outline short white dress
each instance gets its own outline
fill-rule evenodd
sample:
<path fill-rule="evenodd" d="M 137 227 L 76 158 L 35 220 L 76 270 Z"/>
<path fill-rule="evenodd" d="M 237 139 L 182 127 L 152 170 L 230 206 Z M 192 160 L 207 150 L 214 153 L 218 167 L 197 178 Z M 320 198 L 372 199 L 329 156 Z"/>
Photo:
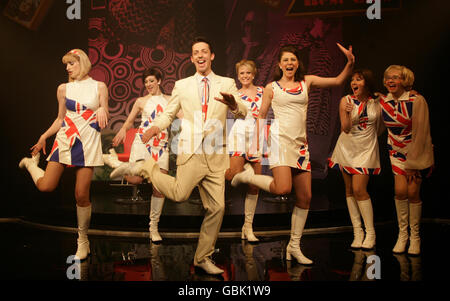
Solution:
<path fill-rule="evenodd" d="M 268 142 L 270 146 L 269 157 L 270 168 L 281 166 L 287 166 L 309 172 L 311 171 L 310 157 L 308 149 L 306 126 L 308 99 L 308 92 L 306 83 L 303 79 L 296 88 L 290 89 L 282 88 L 278 82 L 272 82 L 273 95 L 272 104 L 275 119 L 270 126 L 270 137 Z"/>
<path fill-rule="evenodd" d="M 169 137 L 168 130 L 166 129 L 162 131 L 156 136 L 152 138 L 145 144 L 142 142 L 142 138 L 145 131 L 151 128 L 153 120 L 163 112 L 167 105 L 167 101 L 162 94 L 148 98 L 144 106 L 141 117 L 142 120 L 132 145 L 129 162 L 131 163 L 152 158 L 157 162 L 160 168 L 167 170 L 169 170 L 169 158 L 168 141 Z"/>
<path fill-rule="evenodd" d="M 97 166 L 103 166 L 101 136 L 99 124 L 98 125 L 96 111 L 99 107 L 99 103 L 98 82 L 90 78 L 80 81 L 74 81 L 66 84 L 66 114 L 60 130 L 57 132 L 53 146 L 47 161 L 52 161 L 61 163 L 70 166 L 90 167 Z"/>
<path fill-rule="evenodd" d="M 377 175 L 381 172 L 379 155 L 378 138 L 378 127 L 381 121 L 381 112 L 378 99 L 369 98 L 367 102 L 359 102 L 354 95 L 347 95 L 346 100 L 353 105 L 353 109 L 351 113 L 351 118 L 352 126 L 349 133 L 341 132 L 329 163 L 330 168 L 340 169 L 348 174 L 355 174 L 368 175 L 372 174 Z"/>
<path fill-rule="evenodd" d="M 242 101 L 247 107 L 247 114 L 245 119 L 236 119 L 229 133 L 227 147 L 231 157 L 243 157 L 250 162 L 261 162 L 261 156 L 249 155 L 249 149 L 253 140 L 253 137 L 256 120 L 258 116 L 262 101 L 263 93 L 263 87 L 258 86 L 256 95 L 253 99 L 249 97 L 241 92 L 238 93 Z"/>

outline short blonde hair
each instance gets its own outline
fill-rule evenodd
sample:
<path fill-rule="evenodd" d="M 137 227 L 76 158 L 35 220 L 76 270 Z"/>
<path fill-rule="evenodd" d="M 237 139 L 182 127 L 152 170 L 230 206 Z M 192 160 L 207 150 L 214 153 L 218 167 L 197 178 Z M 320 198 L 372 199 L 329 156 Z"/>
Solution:
<path fill-rule="evenodd" d="M 246 66 L 250 68 L 254 76 L 257 72 L 256 64 L 252 61 L 250 60 L 246 60 L 244 59 L 235 64 L 236 72 L 237 76 L 239 73 L 239 68 L 243 67 L 241 66 Z"/>
<path fill-rule="evenodd" d="M 72 49 L 63 56 L 62 60 L 63 64 L 66 64 L 71 61 L 76 60 L 80 63 L 80 72 L 79 79 L 81 79 L 86 75 L 88 74 L 91 69 L 92 66 L 90 61 L 87 55 L 83 50 L 79 49 Z M 74 80 L 69 77 L 69 82 L 70 82 Z"/>
<path fill-rule="evenodd" d="M 406 91 L 410 91 L 411 90 L 414 83 L 415 77 L 413 72 L 408 68 L 404 66 L 400 65 L 391 65 L 386 69 L 384 73 L 383 84 L 384 85 L 386 81 L 387 75 L 390 71 L 396 70 L 400 72 L 401 76 L 401 81 L 402 85 Z"/>

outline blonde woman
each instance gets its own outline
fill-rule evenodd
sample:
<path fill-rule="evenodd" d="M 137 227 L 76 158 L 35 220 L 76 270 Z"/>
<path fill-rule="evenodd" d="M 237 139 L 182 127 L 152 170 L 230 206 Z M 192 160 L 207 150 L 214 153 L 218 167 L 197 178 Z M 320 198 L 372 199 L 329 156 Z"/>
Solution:
<path fill-rule="evenodd" d="M 254 86 L 253 81 L 257 71 L 255 63 L 249 60 L 242 60 L 236 64 L 236 72 L 239 80 L 242 86 L 238 92 L 242 102 L 247 106 L 247 114 L 245 120 L 237 119 L 233 125 L 229 135 L 227 147 L 230 154 L 230 167 L 225 173 L 226 180 L 231 181 L 236 174 L 242 171 L 245 163 L 249 161 L 256 174 L 261 174 L 262 169 L 261 164 L 261 157 L 248 153 L 254 132 L 255 124 L 261 106 L 264 87 Z M 254 235 L 252 226 L 257 204 L 259 189 L 253 185 L 248 185 L 244 206 L 244 215 L 245 221 L 242 230 L 241 238 L 246 239 L 250 242 L 256 242 L 260 240 Z"/>
<path fill-rule="evenodd" d="M 86 259 L 90 252 L 89 243 L 87 235 L 91 216 L 91 205 L 89 197 L 90 186 L 94 167 L 103 165 L 100 131 L 107 125 L 108 115 L 108 91 L 106 85 L 91 78 L 88 74 L 91 68 L 91 64 L 85 52 L 79 49 L 73 49 L 63 56 L 62 61 L 66 66 L 69 78 L 68 83 L 61 84 L 57 89 L 58 115 L 54 122 L 31 149 L 32 158 L 23 158 L 19 164 L 19 168 L 27 168 L 37 188 L 41 191 L 53 191 L 57 186 L 62 174 L 66 167 L 72 166 L 76 168 L 75 196 L 77 205 L 78 237 L 76 257 L 81 260 Z M 47 159 L 48 163 L 45 171 L 38 167 L 40 150 L 46 155 L 46 139 L 56 134 L 53 147 Z"/>
<path fill-rule="evenodd" d="M 434 164 L 433 148 L 431 139 L 428 106 L 426 100 L 420 95 L 412 95 L 410 91 L 414 82 L 414 73 L 404 66 L 396 65 L 391 65 L 384 71 L 384 85 L 389 92 L 386 97 L 382 97 L 380 101 L 384 123 L 388 131 L 388 143 L 389 153 L 395 184 L 395 202 L 399 231 L 398 239 L 393 249 L 393 253 L 402 253 L 406 251 L 406 246 L 409 240 L 408 254 L 415 255 L 420 254 L 420 237 L 419 232 L 422 208 L 422 202 L 420 196 L 420 187 L 424 176 L 429 175 Z M 408 225 L 410 229 L 410 237 L 408 233 Z"/>
<path fill-rule="evenodd" d="M 275 76 L 275 80 L 265 87 L 262 105 L 258 119 L 265 119 L 271 105 L 275 116 L 275 121 L 271 126 L 269 163 L 274 177 L 263 175 L 255 175 L 250 165 L 244 166 L 245 170 L 234 177 L 232 182 L 233 186 L 243 183 L 252 184 L 266 191 L 276 194 L 289 194 L 293 185 L 296 193 L 296 201 L 291 218 L 291 238 L 286 250 L 286 259 L 290 261 L 293 256 L 300 264 L 313 264 L 312 260 L 303 255 L 300 246 L 300 241 L 304 228 L 309 210 L 312 195 L 311 190 L 311 169 L 306 132 L 306 115 L 308 103 L 308 91 L 313 87 L 324 88 L 342 85 L 351 73 L 355 59 L 352 53 L 352 48 L 346 49 L 338 44 L 339 48 L 347 58 L 348 62 L 341 73 L 337 77 L 327 78 L 311 75 L 304 75 L 299 52 L 295 46 L 285 46 L 280 49 L 278 59 L 278 72 Z M 278 132 L 272 130 L 278 127 Z M 258 128 L 262 126 L 260 122 Z"/>

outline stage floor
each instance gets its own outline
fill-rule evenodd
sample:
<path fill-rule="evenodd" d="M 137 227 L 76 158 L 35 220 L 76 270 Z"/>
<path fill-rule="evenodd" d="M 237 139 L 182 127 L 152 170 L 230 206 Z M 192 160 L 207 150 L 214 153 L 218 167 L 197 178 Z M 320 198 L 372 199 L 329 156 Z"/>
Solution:
<path fill-rule="evenodd" d="M 409 280 L 440 281 L 448 279 L 447 274 L 450 267 L 441 240 L 449 237 L 450 223 L 448 219 L 436 219 L 434 215 L 429 213 L 433 203 L 425 203 L 422 224 L 422 255 L 417 257 L 391 254 L 398 232 L 391 190 L 380 189 L 376 179 L 369 187 L 372 198 L 377 236 L 377 247 L 374 251 L 349 250 L 353 235 L 342 186 L 337 175 L 332 175 L 325 180 L 313 183 L 313 197 L 302 241 L 302 251 L 316 263 L 309 267 L 286 261 L 285 252 L 289 237 L 291 216 L 294 200 L 292 194 L 285 199 L 264 193 L 260 195 L 254 219 L 254 231 L 261 240 L 258 244 L 250 244 L 240 239 L 240 232 L 244 219 L 244 190 L 226 187 L 225 213 L 213 260 L 226 272 L 218 277 L 213 277 L 196 270 L 192 264 L 204 211 L 196 190 L 186 202 L 178 203 L 166 199 L 159 225 L 161 235 L 165 239 L 159 244 L 152 244 L 148 238 L 148 228 L 151 191 L 148 186 L 139 186 L 144 202 L 127 204 L 122 201 L 132 196 L 132 187 L 116 187 L 114 182 L 94 183 L 91 189 L 91 198 L 93 209 L 89 235 L 92 255 L 77 268 L 81 273 L 69 277 L 81 280 L 101 281 L 162 280 L 170 283 L 182 281 L 261 281 L 265 282 L 294 281 L 330 281 L 369 280 L 375 263 L 381 280 Z M 74 262 L 67 259 L 76 252 L 76 211 L 73 189 L 73 178 L 63 177 L 61 184 L 54 193 L 41 193 L 31 186 L 23 189 L 21 198 L 15 201 L 17 208 L 13 214 L 0 217 L 0 230 L 2 241 L 0 268 L 2 279 L 17 280 L 68 280 L 68 270 Z"/>
<path fill-rule="evenodd" d="M 104 281 L 238 281 L 362 281 L 376 280 L 370 278 L 378 275 L 381 281 L 442 281 L 448 279 L 450 264 L 447 259 L 447 250 L 442 247 L 442 238 L 449 238 L 450 225 L 446 223 L 424 222 L 422 228 L 422 255 L 415 257 L 404 255 L 394 255 L 391 250 L 395 242 L 397 231 L 395 224 L 387 224 L 376 227 L 377 239 L 376 249 L 372 251 L 350 250 L 349 246 L 352 239 L 352 232 L 321 234 L 305 234 L 302 239 L 302 249 L 305 255 L 314 260 L 315 264 L 309 267 L 285 260 L 285 249 L 289 237 L 284 235 L 267 238 L 261 237 L 262 241 L 256 244 L 250 244 L 237 238 L 219 238 L 216 245 L 217 249 L 213 257 L 217 265 L 224 269 L 225 273 L 220 276 L 209 276 L 193 268 L 192 262 L 198 239 L 165 239 L 159 244 L 151 243 L 148 238 L 124 238 L 90 235 L 91 256 L 79 266 L 79 280 Z M 17 223 L 4 223 L 0 224 L 2 236 L 1 261 L 1 278 L 11 280 L 68 280 L 68 269 L 74 263 L 67 258 L 76 251 L 76 234 L 44 230 Z M 377 262 L 380 264 L 374 273 L 372 265 Z M 78 278 L 72 268 L 72 277 Z"/>

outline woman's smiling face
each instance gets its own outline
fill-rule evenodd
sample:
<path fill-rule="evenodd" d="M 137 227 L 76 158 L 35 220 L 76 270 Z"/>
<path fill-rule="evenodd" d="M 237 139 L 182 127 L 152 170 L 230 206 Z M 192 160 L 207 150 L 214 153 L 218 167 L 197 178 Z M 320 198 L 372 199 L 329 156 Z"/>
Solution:
<path fill-rule="evenodd" d="M 289 77 L 287 78 L 292 78 L 294 77 L 296 72 L 299 67 L 299 61 L 295 54 L 294 54 L 290 52 L 283 52 L 279 63 L 279 67 L 282 71 L 284 76 Z"/>
<path fill-rule="evenodd" d="M 366 91 L 367 90 L 365 86 L 365 80 L 361 74 L 356 73 L 356 74 L 353 75 L 351 80 L 350 85 L 354 95 L 357 97 L 362 96 Z"/>
<path fill-rule="evenodd" d="M 402 83 L 403 79 L 402 75 L 400 70 L 393 69 L 388 72 L 387 73 L 385 77 L 385 82 L 384 84 L 389 93 L 396 94 L 402 94 L 405 90 Z"/>

